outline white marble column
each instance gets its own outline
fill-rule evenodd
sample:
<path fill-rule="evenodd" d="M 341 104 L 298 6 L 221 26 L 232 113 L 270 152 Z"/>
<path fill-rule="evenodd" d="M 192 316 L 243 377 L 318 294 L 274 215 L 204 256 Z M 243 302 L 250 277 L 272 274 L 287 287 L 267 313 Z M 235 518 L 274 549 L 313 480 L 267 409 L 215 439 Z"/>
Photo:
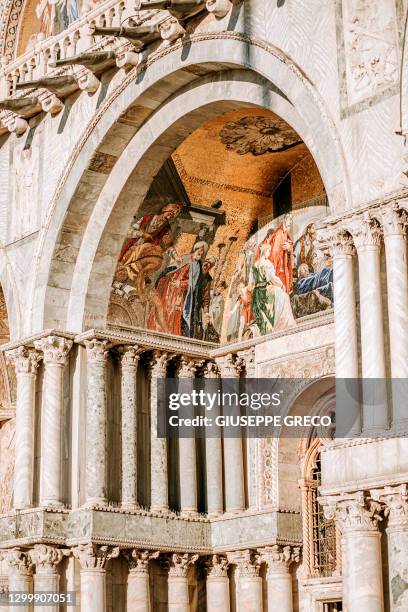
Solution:
<path fill-rule="evenodd" d="M 127 610 L 133 612 L 152 612 L 150 596 L 149 567 L 149 560 L 158 558 L 160 553 L 158 551 L 154 552 L 145 550 L 143 551 L 135 549 L 128 555 L 129 571 L 127 583 Z"/>
<path fill-rule="evenodd" d="M 34 448 L 35 444 L 34 434 L 35 430 L 35 398 L 36 374 L 40 359 L 39 353 L 33 349 L 21 346 L 6 353 L 7 360 L 14 365 L 16 374 L 17 384 L 16 415 L 15 454 L 13 500 L 13 509 L 22 509 L 32 507 L 33 503 Z"/>
<path fill-rule="evenodd" d="M 138 508 L 137 485 L 137 370 L 140 357 L 140 349 L 135 346 L 127 346 L 122 348 L 121 367 L 121 432 L 122 454 L 122 508 L 133 510 Z"/>
<path fill-rule="evenodd" d="M 151 388 L 150 399 L 151 421 L 151 439 L 150 452 L 151 474 L 151 510 L 164 512 L 168 511 L 168 471 L 167 438 L 159 438 L 157 434 L 157 415 L 158 393 L 158 379 L 166 379 L 167 370 L 168 354 L 164 352 L 155 351 L 151 363 Z"/>
<path fill-rule="evenodd" d="M 399 209 L 397 205 L 392 204 L 381 212 L 380 217 L 384 234 L 386 262 L 387 291 L 388 301 L 388 318 L 391 370 L 391 375 L 395 382 L 393 386 L 393 426 L 397 428 L 404 424 L 408 424 L 408 417 L 405 402 L 407 392 L 406 383 L 408 376 L 408 272 L 406 235 L 407 221 L 407 213 Z M 398 382 L 394 379 L 404 379 Z"/>
<path fill-rule="evenodd" d="M 108 352 L 108 341 L 93 339 L 85 341 L 87 356 L 87 401 L 86 424 L 86 500 L 85 505 L 90 506 L 107 504 L 107 410 L 106 375 Z"/>
<path fill-rule="evenodd" d="M 261 439 L 258 437 L 254 437 L 254 428 L 248 428 L 247 447 L 247 460 L 246 471 L 248 499 L 248 508 L 251 510 L 257 510 L 259 507 L 260 478 L 259 469 L 260 447 Z M 238 357 L 245 366 L 245 379 L 256 379 L 256 369 L 255 346 L 238 353 Z"/>
<path fill-rule="evenodd" d="M 275 545 L 261 550 L 262 558 L 267 564 L 267 598 L 268 612 L 275 612 L 277 609 L 280 612 L 293 612 L 293 598 L 292 585 L 291 564 L 294 562 L 299 562 L 300 554 L 300 549 L 297 547 Z"/>
<path fill-rule="evenodd" d="M 32 592 L 33 590 L 33 572 L 34 566 L 31 557 L 29 553 L 18 548 L 14 548 L 5 552 L 4 556 L 10 568 L 9 575 L 9 592 L 17 591 Z M 34 606 L 27 604 L 28 605 L 18 606 L 18 610 L 22 612 L 32 612 Z M 10 605 L 9 610 L 12 612 L 16 611 L 16 606 Z"/>
<path fill-rule="evenodd" d="M 245 488 L 242 437 L 224 437 L 223 443 L 224 447 L 224 471 L 225 493 L 225 506 L 226 512 L 233 513 L 239 513 L 243 511 L 245 507 Z M 221 379 L 221 385 L 222 391 L 225 391 L 222 379 L 234 379 L 238 383 L 239 376 L 242 365 L 242 360 L 237 359 L 231 354 L 215 359 L 219 368 Z M 237 407 L 236 414 L 239 414 L 239 407 Z"/>
<path fill-rule="evenodd" d="M 220 515 L 223 511 L 223 477 L 222 454 L 222 434 L 220 430 L 219 437 L 206 437 L 205 442 L 206 464 L 206 480 L 207 502 L 207 514 L 213 517 Z M 217 366 L 213 362 L 208 362 L 205 369 L 204 374 L 210 393 L 215 392 L 219 387 L 219 371 Z M 220 411 L 214 407 L 209 415 L 214 419 Z"/>
<path fill-rule="evenodd" d="M 386 374 L 382 296 L 380 262 L 381 230 L 375 222 L 368 219 L 357 221 L 353 236 L 358 254 L 360 302 L 361 350 L 362 375 L 363 379 L 363 431 L 366 436 L 387 429 L 389 424 L 385 378 Z"/>
<path fill-rule="evenodd" d="M 41 506 L 63 506 L 62 491 L 62 438 L 63 416 L 63 386 L 64 368 L 68 360 L 68 354 L 72 346 L 72 340 L 57 336 L 47 336 L 35 342 L 35 348 L 43 354 L 43 360 L 45 368 L 44 377 L 41 429 L 43 433 L 41 440 L 40 502 Z"/>
<path fill-rule="evenodd" d="M 183 554 L 175 553 L 171 556 L 171 560 L 168 577 L 168 612 L 190 612 L 190 607 L 188 581 L 188 569 L 198 560 L 198 555 L 194 555 L 187 553 Z"/>
<path fill-rule="evenodd" d="M 381 504 L 373 500 L 362 492 L 353 495 L 330 499 L 326 498 L 322 499 L 322 504 L 327 518 L 336 520 L 342 536 L 343 609 L 347 612 L 360 612 L 364 610 L 371 612 L 384 612 L 383 587 L 381 548 L 381 534 L 378 528 L 378 521 L 380 520 Z"/>
<path fill-rule="evenodd" d="M 255 554 L 247 550 L 228 555 L 229 561 L 237 565 L 238 573 L 238 610 L 245 612 L 262 612 L 263 606 L 262 579 L 260 576 L 260 567 L 261 563 L 259 555 Z"/>
<path fill-rule="evenodd" d="M 206 584 L 207 588 L 207 612 L 230 612 L 230 590 L 228 572 L 229 563 L 226 557 L 219 555 L 213 555 L 208 565 L 207 574 L 207 580 Z"/>
<path fill-rule="evenodd" d="M 59 592 L 60 588 L 60 578 L 57 567 L 65 555 L 68 556 L 70 551 L 67 549 L 61 549 L 43 544 L 37 544 L 30 552 L 31 557 L 35 565 L 36 570 L 34 578 L 34 590 L 37 592 L 41 591 L 54 592 Z M 60 612 L 60 604 L 51 604 L 46 607 L 47 612 Z M 34 612 L 43 612 L 44 605 L 34 606 Z"/>
<path fill-rule="evenodd" d="M 89 543 L 78 546 L 72 549 L 72 553 L 79 562 L 81 567 L 80 572 L 80 609 L 89 612 L 106 612 L 106 565 L 109 560 L 119 556 L 119 547 L 101 546 Z"/>
<path fill-rule="evenodd" d="M 379 500 L 385 505 L 385 514 L 388 518 L 388 524 L 386 530 L 388 547 L 388 564 L 389 586 L 390 612 L 406 612 L 408 608 L 408 494 L 408 486 L 405 484 L 393 487 L 385 487 Z"/>
<path fill-rule="evenodd" d="M 180 509 L 183 515 L 197 514 L 197 476 L 196 453 L 195 437 L 179 437 L 178 443 L 179 447 L 179 476 L 180 498 Z M 193 388 L 195 375 L 197 367 L 197 363 L 193 360 L 182 357 L 180 361 L 180 366 L 177 373 L 178 377 L 178 393 L 190 393 Z M 188 416 L 192 418 L 194 414 L 192 409 Z"/>

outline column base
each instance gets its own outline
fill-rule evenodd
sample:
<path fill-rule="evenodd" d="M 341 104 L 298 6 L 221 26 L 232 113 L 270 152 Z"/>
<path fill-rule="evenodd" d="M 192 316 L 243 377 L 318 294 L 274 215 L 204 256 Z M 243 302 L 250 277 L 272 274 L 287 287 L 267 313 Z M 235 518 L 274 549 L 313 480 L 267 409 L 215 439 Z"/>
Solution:
<path fill-rule="evenodd" d="M 121 504 L 121 508 L 126 511 L 128 511 L 135 512 L 140 510 L 141 509 L 139 504 L 137 503 L 126 502 Z"/>
<path fill-rule="evenodd" d="M 91 498 L 86 500 L 84 504 L 81 506 L 84 508 L 93 508 L 97 506 L 107 506 L 108 502 L 106 498 Z"/>

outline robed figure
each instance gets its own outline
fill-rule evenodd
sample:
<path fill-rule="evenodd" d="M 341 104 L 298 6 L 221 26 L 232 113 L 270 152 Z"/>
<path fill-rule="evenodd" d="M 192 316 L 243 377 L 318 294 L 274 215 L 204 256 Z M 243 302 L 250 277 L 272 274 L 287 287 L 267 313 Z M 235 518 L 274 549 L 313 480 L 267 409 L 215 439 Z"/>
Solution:
<path fill-rule="evenodd" d="M 292 215 L 288 212 L 284 217 L 280 226 L 274 230 L 270 230 L 267 234 L 263 242 L 270 245 L 270 252 L 269 259 L 273 265 L 276 274 L 282 282 L 283 287 L 287 294 L 291 293 L 293 285 L 293 241 L 290 235 L 293 219 Z M 258 258 L 260 253 L 258 250 Z"/>

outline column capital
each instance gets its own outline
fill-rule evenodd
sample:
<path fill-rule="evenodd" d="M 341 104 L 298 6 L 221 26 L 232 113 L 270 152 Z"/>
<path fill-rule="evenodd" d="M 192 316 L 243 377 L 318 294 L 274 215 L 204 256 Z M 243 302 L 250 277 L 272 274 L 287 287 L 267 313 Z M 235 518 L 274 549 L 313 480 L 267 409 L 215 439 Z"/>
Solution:
<path fill-rule="evenodd" d="M 378 496 L 378 501 L 384 505 L 384 514 L 388 519 L 388 527 L 408 526 L 408 485 L 406 484 L 396 486 L 387 486 L 383 489 L 379 491 L 371 491 L 372 495 L 377 498 Z"/>
<path fill-rule="evenodd" d="M 85 340 L 84 342 L 86 349 L 88 361 L 94 363 L 105 363 L 108 357 L 110 345 L 109 341 L 105 340 L 92 339 L 90 340 Z"/>
<path fill-rule="evenodd" d="M 241 551 L 233 552 L 227 554 L 229 563 L 236 565 L 238 569 L 240 578 L 241 577 L 255 578 L 259 577 L 260 568 L 261 564 L 261 559 L 260 555 L 250 550 L 245 550 Z"/>
<path fill-rule="evenodd" d="M 216 363 L 211 361 L 207 361 L 204 370 L 204 378 L 209 379 L 216 379 L 220 377 L 220 374 L 219 369 Z"/>
<path fill-rule="evenodd" d="M 61 336 L 53 336 L 49 335 L 34 342 L 35 349 L 42 352 L 45 365 L 49 363 L 64 365 L 67 363 L 68 354 L 72 347 L 74 341 Z"/>
<path fill-rule="evenodd" d="M 281 572 L 283 571 L 288 572 L 292 563 L 298 563 L 300 560 L 300 547 L 298 546 L 284 545 L 286 546 L 278 545 L 275 545 L 258 550 L 262 559 L 267 563 L 268 569 L 268 573 Z"/>
<path fill-rule="evenodd" d="M 169 577 L 187 577 L 187 573 L 190 566 L 192 565 L 198 560 L 199 556 L 198 554 L 193 554 L 187 553 L 181 554 L 179 553 L 175 553 L 171 556 L 169 572 Z"/>
<path fill-rule="evenodd" d="M 125 551 L 125 557 L 128 562 L 130 572 L 131 571 L 135 574 L 148 574 L 148 569 L 149 561 L 158 558 L 160 554 L 160 551 L 154 551 L 134 549 L 131 551 Z"/>
<path fill-rule="evenodd" d="M 335 519 L 338 523 L 341 532 L 344 533 L 367 531 L 376 532 L 378 529 L 378 522 L 382 520 L 382 505 L 364 492 L 359 492 L 349 496 L 318 498 L 323 508 L 326 519 Z"/>
<path fill-rule="evenodd" d="M 221 357 L 217 357 L 215 360 L 220 372 L 221 378 L 238 378 L 242 369 L 244 364 L 242 358 L 238 358 L 231 353 Z"/>
<path fill-rule="evenodd" d="M 240 351 L 238 354 L 238 359 L 242 361 L 242 366 L 245 370 L 246 378 L 254 378 L 256 373 L 255 354 L 255 346 L 248 348 L 244 351 Z"/>
<path fill-rule="evenodd" d="M 121 357 L 121 364 L 122 368 L 137 368 L 140 358 L 141 354 L 144 350 L 142 348 L 136 345 L 125 345 L 118 348 L 118 352 L 120 353 Z"/>
<path fill-rule="evenodd" d="M 169 355 L 169 353 L 157 350 L 155 350 L 151 359 L 149 363 L 151 371 L 152 378 L 166 378 L 167 372 L 167 365 L 169 361 L 173 358 L 173 355 Z"/>
<path fill-rule="evenodd" d="M 353 238 L 357 250 L 366 248 L 379 249 L 381 245 L 381 239 L 383 234 L 382 229 L 378 221 L 370 216 L 366 215 L 366 216 L 357 218 L 351 221 L 349 230 Z"/>
<path fill-rule="evenodd" d="M 79 545 L 73 548 L 72 552 L 75 558 L 78 559 L 82 569 L 105 569 L 107 563 L 110 559 L 118 557 L 120 552 L 119 547 L 115 547 L 104 545 L 98 545 L 91 543 Z"/>
<path fill-rule="evenodd" d="M 322 251 L 327 251 L 331 253 L 334 258 L 350 257 L 356 255 L 356 251 L 353 239 L 350 233 L 346 230 L 337 226 L 332 227 L 325 227 L 319 230 L 319 235 L 318 239 L 319 247 Z"/>
<path fill-rule="evenodd" d="M 230 564 L 227 557 L 223 555 L 214 554 L 206 563 L 207 571 L 207 575 L 209 578 L 213 578 L 228 577 L 228 568 Z"/>
<path fill-rule="evenodd" d="M 30 556 L 36 566 L 36 571 L 42 570 L 45 571 L 56 571 L 56 566 L 60 563 L 64 556 L 70 556 L 70 549 L 63 549 L 43 544 L 36 544 L 33 549 L 30 550 Z"/>
<path fill-rule="evenodd" d="M 194 378 L 197 368 L 201 367 L 204 363 L 204 361 L 200 360 L 191 359 L 187 357 L 181 356 L 180 363 L 178 368 L 177 373 L 178 378 Z"/>
<path fill-rule="evenodd" d="M 38 368 L 41 357 L 40 353 L 37 350 L 29 348 L 23 345 L 6 352 L 5 355 L 8 362 L 14 366 L 16 374 L 25 373 L 35 374 Z"/>
<path fill-rule="evenodd" d="M 0 553 L 0 558 L 5 560 L 11 569 L 17 571 L 20 575 L 32 576 L 34 568 L 34 564 L 29 552 L 16 547 L 17 548 L 10 549 Z"/>
<path fill-rule="evenodd" d="M 400 207 L 397 202 L 393 202 L 389 205 L 381 209 L 377 212 L 375 214 L 382 227 L 385 238 L 392 236 L 401 236 L 405 238 L 406 234 L 406 229 L 408 221 L 408 215 L 406 211 Z"/>

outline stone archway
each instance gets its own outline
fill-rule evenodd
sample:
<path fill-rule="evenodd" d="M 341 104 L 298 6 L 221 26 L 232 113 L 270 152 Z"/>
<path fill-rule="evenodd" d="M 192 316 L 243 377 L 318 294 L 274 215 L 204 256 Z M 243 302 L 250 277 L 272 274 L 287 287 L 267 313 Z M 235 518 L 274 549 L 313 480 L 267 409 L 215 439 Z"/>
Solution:
<path fill-rule="evenodd" d="M 83 300 L 84 288 L 78 284 L 76 277 L 90 278 L 87 290 L 88 310 L 102 317 L 95 319 L 101 324 L 104 320 L 103 311 L 97 295 L 92 295 L 93 287 L 98 286 L 98 265 L 105 256 L 98 245 L 107 231 L 101 218 L 106 222 L 109 214 L 115 215 L 119 208 L 113 209 L 119 190 L 113 186 L 113 171 L 124 187 L 138 159 L 153 146 L 163 146 L 171 130 L 181 129 L 181 139 L 188 128 L 187 116 L 199 126 L 211 105 L 222 102 L 218 112 L 228 107 L 227 102 L 235 99 L 277 110 L 296 129 L 313 154 L 322 176 L 332 209 L 337 210 L 347 205 L 349 190 L 344 158 L 334 125 L 320 97 L 299 69 L 276 49 L 263 43 L 251 41 L 242 36 L 229 34 L 211 37 L 193 36 L 186 60 L 182 44 L 163 53 L 137 79 L 133 71 L 99 110 L 78 144 L 56 191 L 50 213 L 39 246 L 36 270 L 31 291 L 30 317 L 27 324 L 26 334 L 49 326 L 66 329 L 70 325 L 73 332 L 82 330 L 85 311 L 79 314 L 78 305 Z M 85 197 L 86 184 L 96 166 L 101 176 L 90 197 Z M 152 179 L 157 165 L 146 157 L 143 163 L 146 182 Z M 120 142 L 116 141 L 118 121 L 128 116 L 132 117 L 126 129 L 122 129 Z M 85 263 L 84 253 L 88 250 L 86 239 L 91 235 L 88 251 L 94 253 L 94 260 Z M 164 122 L 164 128 L 158 130 L 159 121 L 167 112 L 172 118 L 171 124 Z M 209 96 L 208 104 L 196 99 L 201 87 L 203 97 Z M 236 93 L 239 81 L 246 97 Z M 139 155 L 129 163 L 129 151 Z M 222 57 L 217 39 L 223 39 Z M 224 72 L 232 67 L 241 67 L 239 71 Z M 188 114 L 182 104 L 189 99 Z M 248 90 L 254 100 L 248 99 Z"/>

